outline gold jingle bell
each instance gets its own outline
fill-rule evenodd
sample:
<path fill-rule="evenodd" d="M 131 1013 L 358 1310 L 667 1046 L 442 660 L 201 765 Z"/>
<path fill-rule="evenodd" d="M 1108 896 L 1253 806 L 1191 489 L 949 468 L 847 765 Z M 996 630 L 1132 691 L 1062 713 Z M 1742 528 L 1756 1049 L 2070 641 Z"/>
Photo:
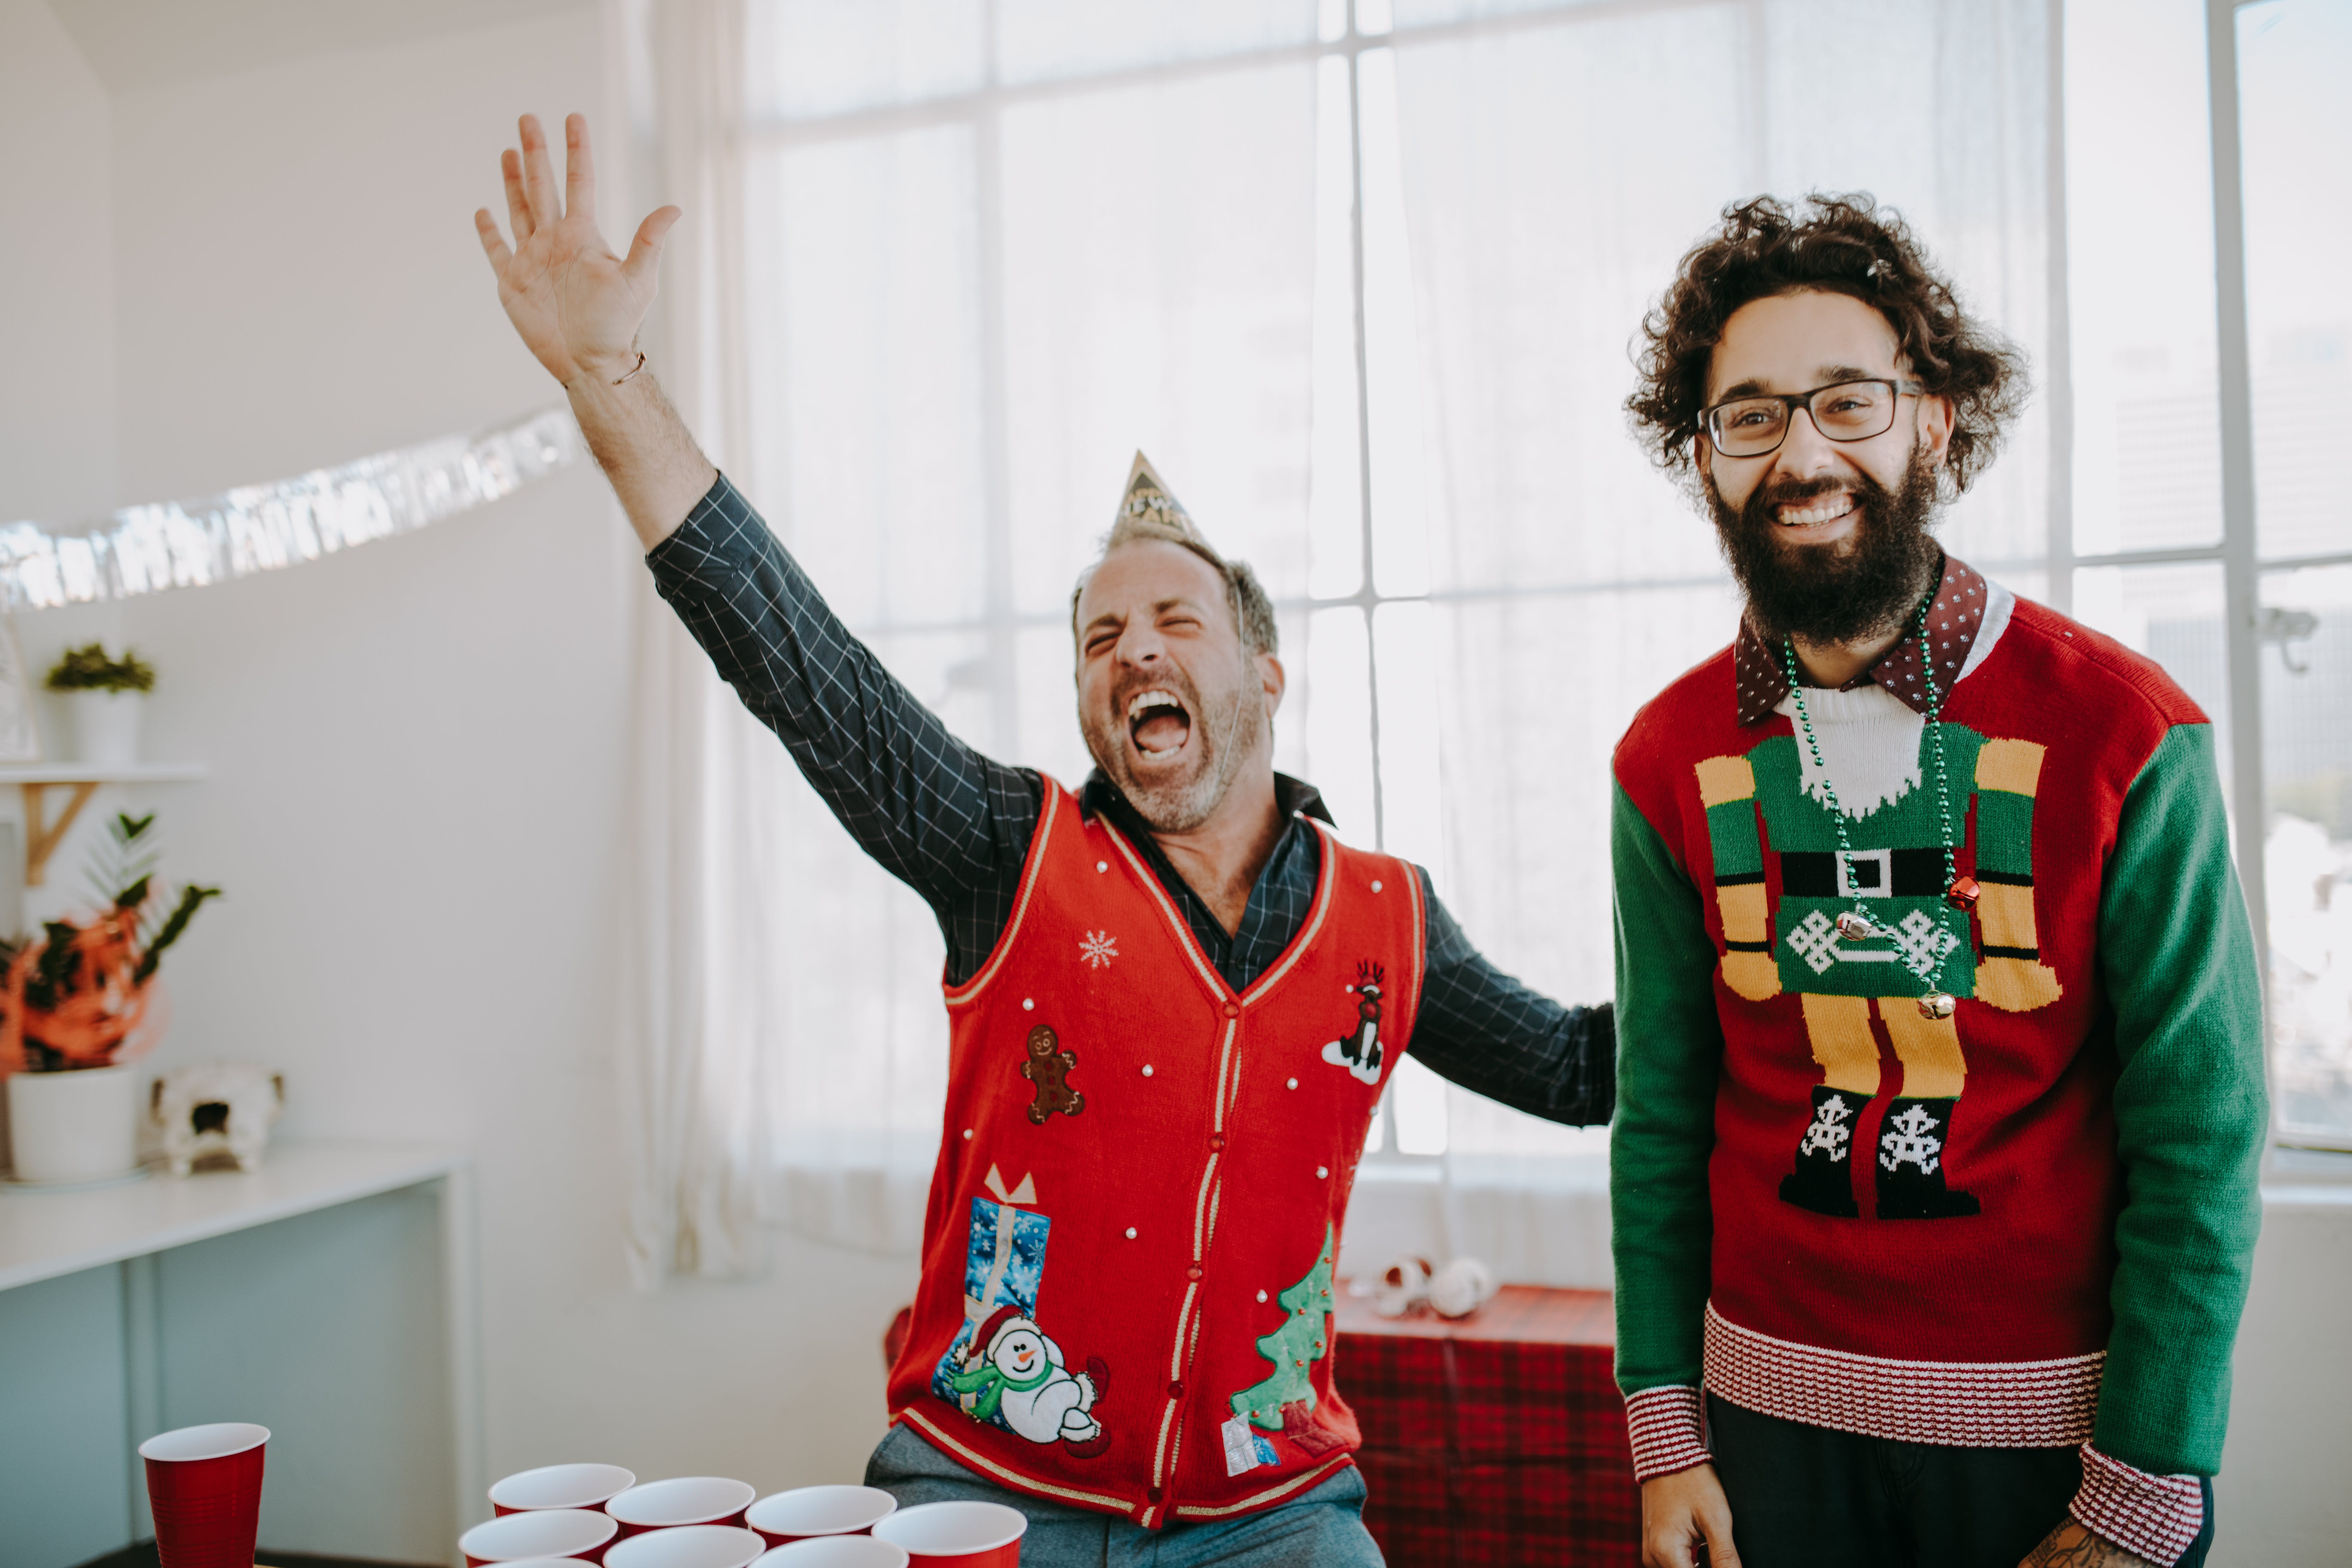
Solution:
<path fill-rule="evenodd" d="M 1953 1017 L 1957 1008 L 1957 1001 L 1953 995 L 1941 990 L 1931 990 L 1917 999 L 1917 1008 L 1924 1018 L 1933 1021 L 1940 1021 Z"/>
<path fill-rule="evenodd" d="M 1867 917 L 1856 911 L 1848 910 L 1840 914 L 1835 922 L 1838 935 L 1844 940 L 1858 942 L 1869 940 L 1877 934 L 1877 928 Z"/>

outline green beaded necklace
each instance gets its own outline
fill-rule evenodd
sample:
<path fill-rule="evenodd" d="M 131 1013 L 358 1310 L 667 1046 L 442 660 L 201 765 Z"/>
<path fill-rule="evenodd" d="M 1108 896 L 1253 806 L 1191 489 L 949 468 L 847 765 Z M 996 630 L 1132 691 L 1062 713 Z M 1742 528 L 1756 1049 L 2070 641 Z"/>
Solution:
<path fill-rule="evenodd" d="M 1934 676 L 1927 618 L 1937 591 L 1931 588 L 1916 612 L 1917 637 L 1928 698 L 1926 724 L 1931 739 L 1937 790 L 1946 904 L 1964 913 L 1976 903 L 1979 890 L 1973 879 L 1958 877 L 1951 824 L 1950 795 L 1946 748 L 1940 721 L 1942 695 Z M 1895 931 L 1872 919 L 1858 894 L 1852 894 L 1853 908 L 1839 915 L 1835 925 L 1840 938 L 1858 942 L 1880 936 L 1895 942 L 1899 957 L 1927 988 L 1916 1002 L 1922 1016 L 1934 1021 L 1952 1016 L 1957 1000 L 1934 983 L 1940 958 L 1927 941 L 1906 945 Z M 1818 773 L 1837 835 L 1840 868 L 1850 866 L 1852 852 L 1849 827 L 1811 721 L 1790 637 L 1783 637 L 1780 652 L 1803 737 Z M 1937 926 L 1943 934 L 1952 935 L 1939 910 Z M 1965 928 L 1956 935 L 1953 946 L 1967 942 Z"/>

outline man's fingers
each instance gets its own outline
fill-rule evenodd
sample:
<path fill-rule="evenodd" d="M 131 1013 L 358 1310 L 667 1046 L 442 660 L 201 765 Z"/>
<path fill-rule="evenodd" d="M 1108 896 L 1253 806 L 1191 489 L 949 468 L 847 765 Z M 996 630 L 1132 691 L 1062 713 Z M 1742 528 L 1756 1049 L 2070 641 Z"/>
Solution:
<path fill-rule="evenodd" d="M 513 149 L 502 152 L 501 163 L 504 189 L 515 245 L 520 246 L 527 242 L 536 228 L 525 192 L 520 157 Z"/>
<path fill-rule="evenodd" d="M 657 269 L 659 255 L 667 235 L 682 215 L 682 209 L 675 205 L 667 205 L 647 216 L 639 227 L 622 267 L 625 275 L 633 284 L 651 284 Z"/>
<path fill-rule="evenodd" d="M 518 121 L 521 144 L 523 187 L 530 213 L 537 226 L 551 225 L 561 218 L 549 150 L 544 134 L 535 116 L 527 114 Z"/>
<path fill-rule="evenodd" d="M 565 121 L 567 145 L 565 200 L 567 216 L 579 217 L 593 223 L 594 218 L 594 175 L 587 124 L 583 115 L 572 113 Z"/>
<path fill-rule="evenodd" d="M 478 236 L 488 258 L 496 271 L 502 275 L 512 254 L 501 236 L 495 220 L 487 208 L 478 208 L 475 216 Z"/>
<path fill-rule="evenodd" d="M 1708 1568 L 1738 1568 L 1740 1560 L 1735 1545 L 1731 1518 L 1727 1504 L 1718 1494 L 1716 1498 L 1701 1503 L 1694 1511 L 1695 1521 L 1706 1544 Z"/>

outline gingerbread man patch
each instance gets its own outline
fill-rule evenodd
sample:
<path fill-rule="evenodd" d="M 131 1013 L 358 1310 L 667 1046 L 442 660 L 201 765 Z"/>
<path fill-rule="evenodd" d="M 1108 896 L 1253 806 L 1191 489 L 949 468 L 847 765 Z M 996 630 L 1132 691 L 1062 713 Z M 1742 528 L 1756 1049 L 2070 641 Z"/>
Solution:
<path fill-rule="evenodd" d="M 1055 1030 L 1042 1024 L 1031 1030 L 1026 1042 L 1027 1059 L 1021 1064 L 1021 1073 L 1035 1085 L 1035 1096 L 1026 1113 L 1034 1124 L 1043 1125 L 1056 1110 L 1074 1117 L 1085 1108 L 1085 1095 L 1067 1085 L 1066 1077 L 1078 1062 L 1075 1052 L 1059 1047 Z"/>

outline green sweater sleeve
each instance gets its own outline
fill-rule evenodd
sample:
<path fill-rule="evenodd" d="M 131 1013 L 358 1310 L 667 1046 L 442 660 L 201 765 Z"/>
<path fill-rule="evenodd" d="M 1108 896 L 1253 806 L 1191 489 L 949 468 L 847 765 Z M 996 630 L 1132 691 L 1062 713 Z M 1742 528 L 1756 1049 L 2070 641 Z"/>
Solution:
<path fill-rule="evenodd" d="M 2112 1329 L 2093 1444 L 2103 1453 L 2154 1474 L 2217 1473 L 2226 1427 L 2231 1355 L 2261 1217 L 2257 1171 L 2268 1125 L 2260 989 L 2247 914 L 2231 861 L 2210 724 L 2172 727 L 2126 795 L 2102 893 L 2098 937 L 2103 978 L 2112 1005 L 2120 1074 L 2113 1100 L 2127 1193 L 2116 1226 Z"/>
<path fill-rule="evenodd" d="M 1718 956 L 1706 928 L 1700 894 L 1655 830 L 1619 786 L 1614 795 L 1612 834 L 1615 906 L 1618 1099 L 1612 1128 L 1611 1174 L 1618 1382 L 1626 1394 L 1654 1386 L 1699 1384 L 1712 1227 L 1707 1173 L 1723 1040 L 1712 978 Z"/>

